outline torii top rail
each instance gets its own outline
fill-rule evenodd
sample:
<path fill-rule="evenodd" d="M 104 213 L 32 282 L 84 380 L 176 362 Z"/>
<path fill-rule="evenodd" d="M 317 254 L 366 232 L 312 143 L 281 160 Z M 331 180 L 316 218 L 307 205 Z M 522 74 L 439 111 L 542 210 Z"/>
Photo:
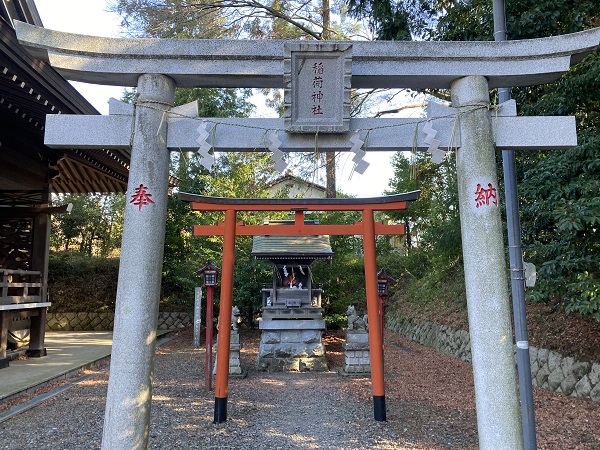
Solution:
<path fill-rule="evenodd" d="M 304 223 L 303 213 L 309 211 L 385 211 L 406 209 L 407 203 L 418 199 L 421 191 L 415 191 L 407 193 L 383 197 L 369 198 L 331 198 L 277 199 L 273 198 L 261 199 L 247 199 L 212 197 L 183 193 L 178 194 L 180 199 L 192 203 L 192 209 L 200 211 L 295 211 L 295 224 L 278 227 L 269 227 L 268 232 L 263 225 L 254 225 L 238 224 L 235 234 L 241 236 L 274 235 L 362 235 L 364 227 L 363 223 L 329 225 L 325 224 L 309 225 Z M 224 235 L 226 223 L 220 222 L 216 225 L 210 226 L 203 225 L 194 227 L 194 236 Z M 404 234 L 404 225 L 398 224 L 391 225 L 380 222 L 374 222 L 375 234 L 381 235 Z"/>
<path fill-rule="evenodd" d="M 404 225 L 389 225 L 374 222 L 374 211 L 406 209 L 407 203 L 419 199 L 420 190 L 407 193 L 377 198 L 309 199 L 245 199 L 210 197 L 183 193 L 179 194 L 179 199 L 192 203 L 192 209 L 199 211 L 225 211 L 225 222 L 212 226 L 199 225 L 194 227 L 194 236 L 224 235 L 223 251 L 222 280 L 219 317 L 220 323 L 228 323 L 232 308 L 235 237 L 239 235 L 249 236 L 264 235 L 363 235 L 363 240 L 367 310 L 370 319 L 369 335 L 374 412 L 376 420 L 386 420 L 382 340 L 377 287 L 377 274 L 375 240 L 375 235 L 404 234 Z M 215 406 L 214 419 L 215 423 L 222 423 L 227 418 L 227 407 L 230 335 L 230 327 L 222 327 L 219 334 L 215 394 Z M 236 222 L 237 211 L 294 211 L 295 219 L 293 224 L 280 226 L 248 225 Z M 346 225 L 320 225 L 306 224 L 304 220 L 305 211 L 362 211 L 362 222 Z"/>
<path fill-rule="evenodd" d="M 15 21 L 15 27 L 19 40 L 37 58 L 47 61 L 67 79 L 96 84 L 136 87 L 141 74 L 153 73 L 166 75 L 173 79 L 178 87 L 224 87 L 283 88 L 283 40 L 223 40 L 134 38 L 130 39 L 93 37 L 50 30 Z M 452 81 L 465 76 L 481 75 L 487 78 L 490 87 L 528 86 L 552 82 L 599 46 L 600 27 L 586 31 L 548 38 L 498 42 L 447 42 L 353 41 L 352 88 L 449 88 Z"/>

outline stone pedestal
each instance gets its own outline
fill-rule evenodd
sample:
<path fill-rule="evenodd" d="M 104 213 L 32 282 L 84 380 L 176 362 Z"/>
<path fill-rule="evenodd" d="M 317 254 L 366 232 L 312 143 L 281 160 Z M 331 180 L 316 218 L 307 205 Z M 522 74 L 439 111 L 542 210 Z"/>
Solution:
<path fill-rule="evenodd" d="M 262 331 L 259 352 L 256 363 L 257 370 L 278 372 L 295 371 L 305 372 L 312 371 L 324 371 L 328 370 L 325 354 L 325 348 L 322 342 L 322 332 L 325 328 L 325 321 L 321 319 L 307 320 L 284 320 L 262 319 L 259 327 Z"/>
<path fill-rule="evenodd" d="M 240 342 L 239 332 L 236 330 L 232 330 L 230 337 L 229 369 L 229 377 L 238 377 L 243 378 L 247 375 L 246 371 L 242 369 L 240 361 L 240 351 L 243 346 Z M 213 367 L 213 375 L 216 375 L 218 352 L 217 353 L 218 345 L 218 335 L 217 338 L 217 343 L 213 347 L 213 354 L 215 355 L 215 359 Z"/>
<path fill-rule="evenodd" d="M 347 376 L 369 376 L 371 372 L 370 354 L 370 350 L 368 332 L 365 330 L 348 330 L 346 334 L 346 342 L 342 344 L 345 351 L 345 366 L 338 372 L 342 375 Z"/>

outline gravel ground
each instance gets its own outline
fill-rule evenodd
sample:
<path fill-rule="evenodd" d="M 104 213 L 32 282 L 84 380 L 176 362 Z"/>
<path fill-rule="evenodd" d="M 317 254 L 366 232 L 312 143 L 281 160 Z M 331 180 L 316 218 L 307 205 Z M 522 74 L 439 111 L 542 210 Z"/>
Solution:
<path fill-rule="evenodd" d="M 157 349 L 149 445 L 151 449 L 424 449 L 477 449 L 476 423 L 471 366 L 456 359 L 408 341 L 391 332 L 386 333 L 386 386 L 387 422 L 374 422 L 369 378 L 345 378 L 335 372 L 344 364 L 340 336 L 329 336 L 326 341 L 331 371 L 324 373 L 262 373 L 253 370 L 258 347 L 258 332 L 242 332 L 242 364 L 249 372 L 246 379 L 231 379 L 229 385 L 228 422 L 213 425 L 214 392 L 204 392 L 204 348 L 192 348 L 191 330 L 187 330 Z M 108 373 L 104 371 L 74 383 L 73 388 L 0 424 L 0 449 L 22 450 L 35 449 L 98 449 L 100 445 Z M 534 389 L 539 450 L 600 449 L 600 404 Z M 14 400 L 9 404 L 0 405 L 0 411 L 19 401 Z"/>

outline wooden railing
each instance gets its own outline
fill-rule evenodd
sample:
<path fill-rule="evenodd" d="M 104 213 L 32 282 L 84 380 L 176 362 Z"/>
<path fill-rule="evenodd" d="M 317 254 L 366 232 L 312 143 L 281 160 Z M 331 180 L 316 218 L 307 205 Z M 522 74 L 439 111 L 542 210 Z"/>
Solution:
<path fill-rule="evenodd" d="M 34 303 L 43 301 L 42 297 L 42 275 L 40 271 L 0 269 L 0 305 Z"/>

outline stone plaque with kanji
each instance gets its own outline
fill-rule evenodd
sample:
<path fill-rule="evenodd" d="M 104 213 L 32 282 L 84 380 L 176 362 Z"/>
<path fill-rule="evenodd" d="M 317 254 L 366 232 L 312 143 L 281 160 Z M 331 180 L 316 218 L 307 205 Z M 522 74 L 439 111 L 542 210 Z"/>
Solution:
<path fill-rule="evenodd" d="M 341 133 L 349 131 L 350 115 L 350 96 L 352 65 L 352 44 L 344 43 L 311 41 L 313 42 L 286 42 L 284 48 L 284 79 L 285 127 L 287 132 L 312 133 L 316 132 L 333 133 Z"/>

